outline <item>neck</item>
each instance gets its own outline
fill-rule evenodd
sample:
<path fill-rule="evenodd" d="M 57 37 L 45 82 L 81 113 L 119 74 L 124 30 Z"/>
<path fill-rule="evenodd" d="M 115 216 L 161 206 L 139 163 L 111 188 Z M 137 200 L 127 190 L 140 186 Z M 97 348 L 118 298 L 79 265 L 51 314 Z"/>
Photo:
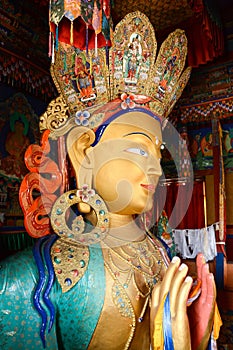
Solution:
<path fill-rule="evenodd" d="M 134 219 L 132 215 L 123 215 L 110 212 L 109 214 L 110 224 L 110 228 L 118 228 L 126 225 L 130 225 L 135 224 Z"/>
<path fill-rule="evenodd" d="M 139 228 L 135 221 L 134 217 L 131 215 L 122 215 L 113 213 L 109 213 L 110 225 L 110 227 L 109 232 L 107 236 L 106 241 L 107 244 L 120 245 L 124 244 L 131 241 L 138 241 L 144 238 L 145 234 L 145 232 Z"/>

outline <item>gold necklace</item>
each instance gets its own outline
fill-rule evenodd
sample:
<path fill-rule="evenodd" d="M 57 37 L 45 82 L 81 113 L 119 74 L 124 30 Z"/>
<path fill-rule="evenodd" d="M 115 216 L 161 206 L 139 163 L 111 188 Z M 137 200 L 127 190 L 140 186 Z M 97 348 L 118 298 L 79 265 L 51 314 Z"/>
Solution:
<path fill-rule="evenodd" d="M 144 242 L 140 242 L 136 244 L 131 242 L 128 246 L 122 247 L 119 249 L 122 255 L 126 257 L 126 259 L 131 259 L 131 261 L 136 260 L 138 266 L 143 267 L 148 270 L 149 270 L 150 275 L 152 273 L 152 269 L 154 261 L 152 252 L 149 251 L 149 246 L 148 246 L 146 241 Z M 129 250 L 127 253 L 127 249 Z"/>
<path fill-rule="evenodd" d="M 120 268 L 113 260 L 110 249 L 108 251 L 108 256 L 110 264 L 109 263 L 109 268 L 110 268 L 112 272 L 115 276 L 117 278 L 121 275 L 122 277 L 122 274 L 127 274 L 127 277 L 124 283 L 121 283 L 125 289 L 127 289 L 131 279 L 133 275 L 133 269 L 129 266 L 128 268 L 124 269 Z M 112 269 L 111 267 L 112 264 Z"/>
<path fill-rule="evenodd" d="M 148 288 L 152 288 L 160 279 L 160 273 L 162 268 L 163 262 L 162 256 L 160 250 L 146 237 L 143 241 L 135 242 L 130 242 L 127 246 L 125 245 L 120 247 L 114 248 L 108 247 L 109 251 L 110 251 L 121 260 L 127 264 L 132 268 L 143 276 L 146 284 Z M 132 251 L 132 254 L 128 251 Z"/>
<path fill-rule="evenodd" d="M 112 289 L 112 298 L 114 303 L 123 317 L 127 317 L 131 319 L 131 328 L 130 333 L 124 348 L 123 350 L 127 350 L 128 349 L 133 338 L 136 326 L 136 319 L 133 307 L 130 299 L 127 293 L 126 294 L 126 289 L 121 283 L 114 272 L 106 261 L 104 261 L 104 264 L 114 281 L 114 283 Z"/>
<path fill-rule="evenodd" d="M 144 294 L 139 288 L 137 285 L 135 278 L 135 274 L 136 272 L 133 265 L 131 262 L 131 264 L 127 264 L 129 268 L 124 269 L 118 266 L 116 262 L 114 261 L 111 248 L 108 251 L 109 266 L 111 269 L 116 278 L 118 278 L 124 274 L 128 274 L 125 282 L 121 282 L 121 283 L 125 289 L 127 289 L 129 285 L 131 278 L 135 288 L 137 291 L 137 295 L 136 300 L 138 300 L 140 296 L 141 297 L 145 298 L 146 297 L 150 294 L 151 290 L 151 286 L 146 283 L 145 278 L 144 279 L 144 280 L 148 289 L 148 292 Z M 142 272 L 140 269 L 138 272 L 144 277 Z M 125 259 L 124 261 L 123 259 L 124 263 L 126 263 Z"/>
<path fill-rule="evenodd" d="M 134 309 L 131 301 L 126 291 L 128 287 L 129 280 L 133 277 L 134 285 L 137 291 L 145 300 L 140 314 L 138 318 L 138 322 L 142 322 L 146 310 L 149 302 L 151 293 L 151 288 L 145 296 L 139 289 L 137 285 L 134 277 L 134 273 L 133 269 L 129 269 L 132 273 L 130 278 L 127 282 L 122 284 L 119 280 L 116 273 L 112 269 L 110 265 L 105 260 L 104 264 L 114 281 L 112 289 L 112 298 L 114 303 L 117 307 L 121 315 L 125 317 L 131 318 L 131 327 L 130 334 L 125 345 L 124 350 L 128 349 L 133 338 L 136 326 L 136 319 Z M 120 270 L 124 272 L 125 274 L 125 270 Z"/>
<path fill-rule="evenodd" d="M 112 298 L 120 313 L 124 317 L 130 317 L 132 326 L 129 337 L 125 346 L 125 350 L 129 347 L 135 331 L 136 323 L 136 318 L 132 302 L 127 293 L 128 286 L 131 280 L 137 293 L 136 300 L 138 301 L 140 297 L 145 299 L 142 309 L 138 318 L 138 322 L 142 322 L 146 310 L 148 305 L 154 284 L 160 279 L 160 274 L 162 267 L 162 257 L 159 249 L 150 242 L 147 237 L 140 242 L 130 242 L 126 245 L 116 248 L 112 248 L 106 244 L 106 241 L 102 242 L 107 250 L 108 263 L 105 258 L 104 264 L 114 281 L 112 289 Z M 137 285 L 136 274 L 140 274 L 143 278 L 148 292 L 143 293 Z M 118 263 L 114 257 L 123 262 L 123 266 Z"/>

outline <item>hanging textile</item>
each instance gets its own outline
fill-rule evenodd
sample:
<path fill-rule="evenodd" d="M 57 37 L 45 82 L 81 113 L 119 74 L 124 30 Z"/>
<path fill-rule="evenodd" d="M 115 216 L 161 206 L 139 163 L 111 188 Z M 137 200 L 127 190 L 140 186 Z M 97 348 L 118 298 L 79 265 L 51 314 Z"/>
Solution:
<path fill-rule="evenodd" d="M 111 3 L 107 0 L 104 1 L 98 0 L 85 1 L 81 0 L 76 1 L 64 0 L 60 1 L 50 0 L 50 11 L 49 15 L 50 21 L 50 31 L 55 42 L 55 47 L 59 41 L 73 46 L 81 50 L 85 50 L 87 45 L 89 50 L 90 49 L 96 48 L 98 42 L 98 48 L 110 46 L 111 28 Z M 50 46 L 52 46 L 53 42 L 50 42 Z"/>
<path fill-rule="evenodd" d="M 185 259 L 195 259 L 198 253 L 203 253 L 206 261 L 210 261 L 215 258 L 217 254 L 215 234 L 215 228 L 214 224 L 204 228 L 198 229 L 191 229 L 173 230 L 173 235 L 176 246 L 177 252 Z"/>
<path fill-rule="evenodd" d="M 184 185 L 173 182 L 166 186 L 158 186 L 155 197 L 155 205 L 159 213 L 164 208 L 167 215 L 169 219 L 169 223 L 172 228 L 181 229 L 201 228 L 205 226 L 204 204 L 203 181 L 194 181 L 193 185 L 188 183 Z M 191 190 L 191 200 L 188 206 L 187 201 L 183 200 L 178 202 L 176 206 L 178 193 L 181 198 L 188 198 Z"/>

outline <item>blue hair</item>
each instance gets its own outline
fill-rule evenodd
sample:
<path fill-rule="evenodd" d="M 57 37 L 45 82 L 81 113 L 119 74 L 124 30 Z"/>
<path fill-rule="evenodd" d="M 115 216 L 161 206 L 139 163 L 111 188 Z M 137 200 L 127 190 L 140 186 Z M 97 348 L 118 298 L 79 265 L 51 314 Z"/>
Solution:
<path fill-rule="evenodd" d="M 102 124 L 99 126 L 95 132 L 96 137 L 94 142 L 91 146 L 95 146 L 100 140 L 105 130 L 110 123 L 114 120 L 121 116 L 130 112 L 141 112 L 145 113 L 161 123 L 161 119 L 157 116 L 151 111 L 145 108 L 141 107 L 136 107 L 132 109 L 128 108 L 124 110 L 122 109 L 115 113 L 108 119 Z"/>
<path fill-rule="evenodd" d="M 41 296 L 44 303 L 47 307 L 49 311 L 50 318 L 48 331 L 49 333 L 54 323 L 55 313 L 55 309 L 49 297 L 50 292 L 54 281 L 54 271 L 50 254 L 50 251 L 53 244 L 59 237 L 55 234 L 51 234 L 38 239 L 35 244 L 33 251 L 34 258 L 38 269 L 39 278 L 34 293 L 33 298 L 33 302 L 35 307 L 41 318 L 40 339 L 41 337 L 44 349 L 46 346 L 45 333 L 47 326 L 48 315 L 45 309 L 42 305 L 41 300 Z M 46 277 L 45 265 L 48 272 Z"/>

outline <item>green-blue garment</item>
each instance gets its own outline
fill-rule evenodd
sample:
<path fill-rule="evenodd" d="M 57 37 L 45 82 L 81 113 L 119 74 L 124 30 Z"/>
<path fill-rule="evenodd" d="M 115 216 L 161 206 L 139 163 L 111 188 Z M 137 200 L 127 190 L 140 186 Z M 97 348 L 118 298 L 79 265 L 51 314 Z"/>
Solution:
<path fill-rule="evenodd" d="M 84 276 L 81 279 L 72 289 L 63 294 L 57 281 L 55 281 L 50 294 L 51 300 L 55 308 L 55 322 L 49 334 L 46 329 L 46 349 L 53 350 L 59 349 L 70 350 L 85 350 L 88 346 L 102 310 L 105 292 L 105 280 L 103 258 L 101 249 L 91 248 L 89 264 Z M 31 249 L 14 255 L 0 263 L 0 349 L 9 350 L 17 349 L 29 350 L 33 349 L 40 350 L 44 349 L 40 336 L 41 319 L 33 304 L 33 293 L 39 276 Z"/>

